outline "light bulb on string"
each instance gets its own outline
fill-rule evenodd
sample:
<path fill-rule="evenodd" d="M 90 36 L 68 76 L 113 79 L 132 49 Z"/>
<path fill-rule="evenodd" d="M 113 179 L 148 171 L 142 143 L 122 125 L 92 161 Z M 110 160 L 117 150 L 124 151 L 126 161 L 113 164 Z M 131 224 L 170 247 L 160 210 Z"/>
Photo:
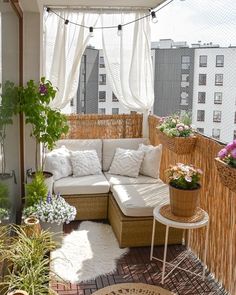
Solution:
<path fill-rule="evenodd" d="M 158 19 L 157 19 L 155 11 L 151 11 L 152 22 L 154 23 L 154 24 L 158 22 Z"/>
<path fill-rule="evenodd" d="M 93 27 L 89 27 L 90 37 L 94 37 Z"/>
<path fill-rule="evenodd" d="M 119 24 L 118 27 L 117 35 L 120 36 L 121 36 L 122 32 L 122 25 Z"/>

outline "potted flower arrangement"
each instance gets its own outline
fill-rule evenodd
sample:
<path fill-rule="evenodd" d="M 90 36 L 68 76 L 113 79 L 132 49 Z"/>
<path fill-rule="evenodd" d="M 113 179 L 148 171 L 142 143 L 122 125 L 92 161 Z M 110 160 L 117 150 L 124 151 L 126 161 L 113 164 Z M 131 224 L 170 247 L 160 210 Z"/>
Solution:
<path fill-rule="evenodd" d="M 180 163 L 175 164 L 177 165 L 171 165 L 166 171 L 166 175 L 169 181 L 170 201 L 171 211 L 174 215 L 179 216 L 189 217 L 193 216 L 196 212 L 197 208 L 199 205 L 199 191 L 201 187 L 200 184 L 200 179 L 202 174 L 201 170 L 196 168 L 192 165 L 187 165 Z"/>
<path fill-rule="evenodd" d="M 219 151 L 218 156 L 219 157 L 215 158 L 215 162 L 219 175 L 221 182 L 231 190 L 235 192 L 236 192 L 236 140 L 233 140 L 233 141 L 227 144 L 224 148 Z"/>
<path fill-rule="evenodd" d="M 32 128 L 31 136 L 35 138 L 36 142 L 35 149 L 35 166 L 36 172 L 43 171 L 45 178 L 51 178 L 51 181 L 48 181 L 49 191 L 52 191 L 52 174 L 43 170 L 44 168 L 44 157 L 46 149 L 51 150 L 54 148 L 56 141 L 60 139 L 62 135 L 67 133 L 69 129 L 67 122 L 66 116 L 59 111 L 61 110 L 52 109 L 50 106 L 51 101 L 55 98 L 57 91 L 53 86 L 50 81 L 46 80 L 43 76 L 37 84 L 32 80 L 28 81 L 26 87 L 19 87 L 19 102 L 20 110 L 25 116 L 25 120 L 27 124 L 31 124 Z M 43 153 L 42 161 L 39 161 L 40 144 L 42 144 L 42 155 Z M 33 172 L 28 175 L 34 177 L 35 173 Z"/>
<path fill-rule="evenodd" d="M 70 205 L 66 202 L 64 198 L 59 195 L 53 196 L 49 193 L 46 200 L 44 202 L 43 200 L 36 204 L 32 206 L 25 208 L 23 213 L 24 217 L 27 217 L 33 215 L 37 217 L 40 221 L 41 227 L 45 230 L 49 230 L 55 234 L 54 238 L 57 242 L 61 242 L 61 234 L 63 231 L 63 224 L 65 223 L 67 224 L 74 220 L 76 216 L 76 208 Z"/>
<path fill-rule="evenodd" d="M 186 154 L 191 153 L 194 149 L 196 141 L 196 136 L 194 135 L 194 131 L 191 125 L 191 119 L 189 114 L 186 114 L 180 117 L 180 116 L 174 114 L 174 115 L 166 117 L 160 118 L 160 124 L 157 128 L 157 131 L 160 142 L 170 150 L 178 154 Z"/>

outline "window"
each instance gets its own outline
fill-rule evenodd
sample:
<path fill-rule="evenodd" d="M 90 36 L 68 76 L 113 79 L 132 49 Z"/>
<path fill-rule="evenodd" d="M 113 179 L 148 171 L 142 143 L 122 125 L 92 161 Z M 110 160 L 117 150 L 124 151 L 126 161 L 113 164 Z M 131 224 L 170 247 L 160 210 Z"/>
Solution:
<path fill-rule="evenodd" d="M 214 104 L 222 104 L 222 92 L 215 92 L 214 95 Z"/>
<path fill-rule="evenodd" d="M 217 111 L 213 111 L 213 122 L 221 122 L 221 111 L 215 110 Z"/>
<path fill-rule="evenodd" d="M 119 108 L 112 108 L 112 114 L 119 114 Z"/>
<path fill-rule="evenodd" d="M 99 108 L 98 111 L 99 114 L 105 114 L 106 112 L 105 108 Z"/>
<path fill-rule="evenodd" d="M 187 92 L 183 92 L 181 93 L 180 104 L 183 105 L 188 105 L 189 103 L 189 96 Z"/>
<path fill-rule="evenodd" d="M 215 85 L 218 86 L 222 86 L 223 84 L 223 74 L 216 74 L 215 77 Z"/>
<path fill-rule="evenodd" d="M 216 55 L 216 67 L 223 67 L 224 65 L 224 55 Z"/>
<path fill-rule="evenodd" d="M 181 59 L 182 69 L 185 70 L 191 69 L 190 68 L 190 56 L 182 56 Z"/>
<path fill-rule="evenodd" d="M 198 103 L 205 103 L 206 93 L 207 92 L 198 92 Z"/>
<path fill-rule="evenodd" d="M 197 132 L 202 133 L 204 133 L 204 128 L 197 128 Z"/>
<path fill-rule="evenodd" d="M 70 102 L 70 106 L 74 106 L 74 99 L 72 98 Z"/>
<path fill-rule="evenodd" d="M 233 137 L 234 141 L 236 138 L 236 130 L 234 130 Z"/>
<path fill-rule="evenodd" d="M 212 137 L 219 140 L 220 138 L 220 129 L 217 129 L 213 128 L 212 131 Z"/>
<path fill-rule="evenodd" d="M 197 110 L 197 121 L 205 121 L 205 111 L 203 110 Z"/>
<path fill-rule="evenodd" d="M 112 92 L 112 102 L 118 102 L 119 101 L 115 94 Z"/>
<path fill-rule="evenodd" d="M 101 68 L 105 68 L 105 66 L 104 57 L 102 56 L 100 56 L 99 61 L 99 67 Z"/>
<path fill-rule="evenodd" d="M 182 74 L 181 77 L 181 81 L 184 82 L 189 82 L 189 74 Z"/>
<path fill-rule="evenodd" d="M 99 91 L 99 102 L 105 102 L 106 100 L 106 92 L 104 91 Z"/>
<path fill-rule="evenodd" d="M 99 77 L 99 85 L 106 85 L 106 74 L 100 74 Z"/>
<path fill-rule="evenodd" d="M 207 55 L 200 55 L 199 58 L 199 67 L 207 67 Z"/>
<path fill-rule="evenodd" d="M 199 85 L 206 85 L 206 74 L 199 74 Z"/>

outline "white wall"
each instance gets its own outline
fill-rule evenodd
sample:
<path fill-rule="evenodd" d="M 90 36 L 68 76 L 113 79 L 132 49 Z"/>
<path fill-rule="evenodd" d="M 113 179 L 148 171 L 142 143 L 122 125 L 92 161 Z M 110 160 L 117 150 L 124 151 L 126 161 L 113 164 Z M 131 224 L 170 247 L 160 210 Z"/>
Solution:
<path fill-rule="evenodd" d="M 233 139 L 233 133 L 236 129 L 236 125 L 234 122 L 234 115 L 236 111 L 236 48 L 202 48 L 200 49 L 195 49 L 194 83 L 193 100 L 193 124 L 198 128 L 204 128 L 204 134 L 212 137 L 212 128 L 221 129 L 220 139 L 221 141 L 228 142 Z M 218 110 L 222 111 L 221 123 L 213 122 L 213 110 Z M 214 92 L 223 92 L 222 100 L 222 104 L 214 104 Z M 198 84 L 199 74 L 207 74 L 207 81 L 206 86 L 199 86 Z M 207 67 L 199 67 L 199 55 L 207 55 Z M 224 67 L 216 67 L 216 55 L 224 55 Z M 215 86 L 215 74 L 223 74 L 223 86 Z M 198 92 L 201 91 L 206 92 L 206 104 L 198 103 Z M 205 122 L 197 122 L 197 110 L 205 110 Z"/>

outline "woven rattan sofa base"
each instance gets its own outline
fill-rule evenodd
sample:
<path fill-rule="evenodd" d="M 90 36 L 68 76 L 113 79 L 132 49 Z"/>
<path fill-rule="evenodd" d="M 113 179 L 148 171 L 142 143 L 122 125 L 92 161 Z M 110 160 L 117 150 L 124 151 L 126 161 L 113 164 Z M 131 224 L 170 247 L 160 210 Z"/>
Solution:
<path fill-rule="evenodd" d="M 108 218 L 111 225 L 119 243 L 119 247 L 129 247 L 150 246 L 152 233 L 153 217 L 128 217 L 123 214 L 111 193 L 109 199 L 108 214 Z M 156 227 L 155 241 L 155 245 L 163 245 L 165 238 L 165 226 L 157 222 Z M 170 229 L 168 244 L 181 244 L 182 238 L 182 230 L 171 228 Z"/>
<path fill-rule="evenodd" d="M 108 198 L 109 194 L 105 194 L 83 195 L 67 195 L 63 196 L 67 202 L 71 205 L 75 206 L 77 210 L 76 220 L 86 220 L 103 219 L 107 219 Z"/>

